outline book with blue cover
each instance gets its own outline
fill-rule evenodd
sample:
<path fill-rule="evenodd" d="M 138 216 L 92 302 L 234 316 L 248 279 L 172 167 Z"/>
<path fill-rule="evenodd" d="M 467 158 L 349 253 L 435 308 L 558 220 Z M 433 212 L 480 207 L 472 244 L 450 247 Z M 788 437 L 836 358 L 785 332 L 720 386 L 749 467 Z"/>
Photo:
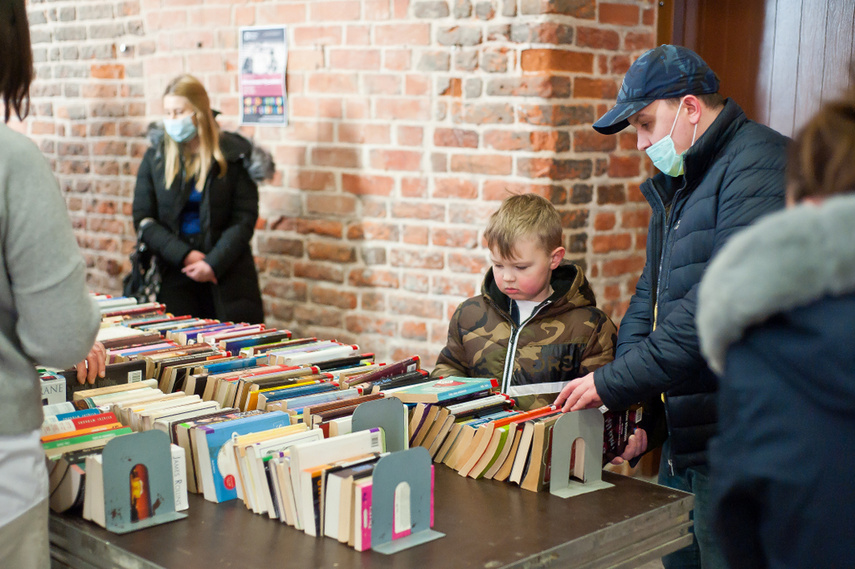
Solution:
<path fill-rule="evenodd" d="M 290 425 L 290 416 L 280 411 L 274 411 L 196 427 L 195 432 L 199 461 L 201 484 L 204 496 L 207 500 L 218 503 L 238 498 L 233 460 L 220 451 L 228 440 L 234 435 L 243 435 Z"/>
<path fill-rule="evenodd" d="M 452 376 L 414 385 L 392 391 L 387 395 L 397 398 L 406 403 L 437 403 L 453 399 L 465 395 L 496 389 L 499 381 L 495 378 L 473 378 Z"/>
<path fill-rule="evenodd" d="M 267 358 L 264 356 L 241 358 L 236 360 L 232 360 L 224 362 L 219 362 L 215 361 L 198 366 L 199 367 L 204 367 L 207 373 L 210 375 L 218 374 L 236 370 L 254 367 L 267 363 Z"/>

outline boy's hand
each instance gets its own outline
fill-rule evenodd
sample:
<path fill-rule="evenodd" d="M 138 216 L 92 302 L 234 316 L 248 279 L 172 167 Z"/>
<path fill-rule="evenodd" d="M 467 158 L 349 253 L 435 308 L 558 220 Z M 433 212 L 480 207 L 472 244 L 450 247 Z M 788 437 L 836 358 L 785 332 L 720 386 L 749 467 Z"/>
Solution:
<path fill-rule="evenodd" d="M 619 457 L 614 458 L 610 464 L 619 465 L 626 461 L 630 460 L 646 452 L 648 444 L 646 430 L 637 427 L 634 432 L 629 438 L 624 451 Z"/>
<path fill-rule="evenodd" d="M 593 371 L 585 376 L 573 380 L 566 385 L 559 394 L 554 403 L 555 406 L 561 408 L 562 412 L 575 411 L 590 408 L 598 408 L 603 404 L 596 390 Z"/>

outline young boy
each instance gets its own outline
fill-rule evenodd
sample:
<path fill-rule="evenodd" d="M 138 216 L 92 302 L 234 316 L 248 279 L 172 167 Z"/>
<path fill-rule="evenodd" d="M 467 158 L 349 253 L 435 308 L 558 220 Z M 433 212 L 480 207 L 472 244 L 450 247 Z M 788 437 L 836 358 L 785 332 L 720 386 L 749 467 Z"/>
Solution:
<path fill-rule="evenodd" d="M 484 279 L 481 295 L 468 299 L 457 308 L 450 322 L 447 345 L 440 353 L 432 377 L 462 376 L 501 378 L 501 391 L 513 397 L 521 409 L 530 409 L 551 404 L 564 385 L 572 379 L 586 374 L 612 360 L 616 338 L 616 327 L 596 305 L 595 297 L 580 267 L 563 259 L 562 230 L 559 214 L 547 200 L 534 193 L 509 197 L 490 218 L 485 234 L 492 264 Z"/>

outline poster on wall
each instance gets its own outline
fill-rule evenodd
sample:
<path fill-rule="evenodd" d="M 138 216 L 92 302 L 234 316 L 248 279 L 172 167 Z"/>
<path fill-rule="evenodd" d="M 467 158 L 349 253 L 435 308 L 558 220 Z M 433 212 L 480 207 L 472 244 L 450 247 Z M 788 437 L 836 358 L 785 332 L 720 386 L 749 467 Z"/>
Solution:
<path fill-rule="evenodd" d="M 252 125 L 284 125 L 288 123 L 287 108 L 286 75 L 287 51 L 287 31 L 285 26 L 252 26 L 239 28 L 239 62 L 241 109 L 241 124 Z"/>

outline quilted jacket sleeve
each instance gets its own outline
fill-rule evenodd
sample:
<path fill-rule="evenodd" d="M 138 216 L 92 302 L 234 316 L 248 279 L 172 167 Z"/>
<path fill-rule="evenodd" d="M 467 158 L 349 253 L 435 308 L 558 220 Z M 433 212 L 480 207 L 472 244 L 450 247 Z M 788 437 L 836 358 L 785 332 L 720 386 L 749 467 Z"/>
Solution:
<path fill-rule="evenodd" d="M 619 358 L 630 350 L 633 346 L 646 338 L 651 328 L 650 304 L 651 300 L 650 287 L 650 261 L 648 261 L 637 283 L 635 292 L 632 297 L 627 311 L 622 319 L 618 333 L 618 338 L 615 356 Z"/>
<path fill-rule="evenodd" d="M 621 408 L 641 400 L 648 399 L 675 387 L 696 376 L 705 363 L 700 352 L 695 323 L 698 282 L 689 291 L 644 340 L 634 343 L 629 351 L 622 351 L 614 364 L 595 371 L 595 385 L 602 400 L 609 408 Z M 725 166 L 716 204 L 714 232 L 707 232 L 712 240 L 710 259 L 724 245 L 731 236 L 762 215 L 780 209 L 783 205 L 783 170 L 775 152 L 768 160 L 756 160 L 758 150 L 750 156 L 737 155 L 731 163 Z M 640 317 L 635 314 L 634 321 L 638 322 Z M 632 338 L 632 330 L 626 333 Z"/>

